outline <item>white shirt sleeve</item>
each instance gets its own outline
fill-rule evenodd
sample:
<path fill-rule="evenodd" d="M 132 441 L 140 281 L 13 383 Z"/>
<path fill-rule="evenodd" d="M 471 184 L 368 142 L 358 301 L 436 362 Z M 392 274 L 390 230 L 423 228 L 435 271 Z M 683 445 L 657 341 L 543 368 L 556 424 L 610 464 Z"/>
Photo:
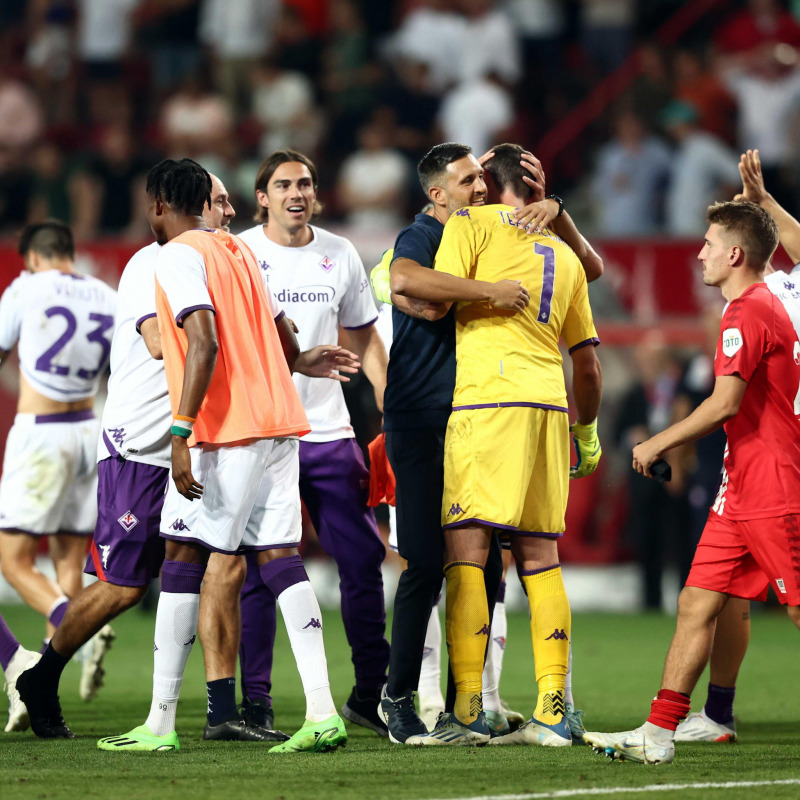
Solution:
<path fill-rule="evenodd" d="M 354 247 L 350 244 L 348 249 L 347 270 L 347 282 L 339 309 L 339 321 L 342 326 L 348 329 L 356 329 L 366 327 L 374 323 L 377 319 L 377 308 L 369 285 L 369 281 L 362 262 Z"/>
<path fill-rule="evenodd" d="M 277 322 L 285 315 L 285 311 L 280 304 L 275 298 L 270 289 L 268 282 L 264 281 L 266 295 L 273 319 Z"/>
<path fill-rule="evenodd" d="M 0 301 L 0 350 L 11 351 L 19 338 L 22 322 L 23 310 L 21 306 L 23 276 L 14 281 L 4 292 Z"/>
<path fill-rule="evenodd" d="M 160 250 L 156 267 L 156 280 L 164 291 L 177 324 L 181 327 L 184 318 L 194 311 L 202 309 L 215 310 L 208 288 L 206 268 L 202 255 L 191 246 L 181 243 L 169 243 Z"/>

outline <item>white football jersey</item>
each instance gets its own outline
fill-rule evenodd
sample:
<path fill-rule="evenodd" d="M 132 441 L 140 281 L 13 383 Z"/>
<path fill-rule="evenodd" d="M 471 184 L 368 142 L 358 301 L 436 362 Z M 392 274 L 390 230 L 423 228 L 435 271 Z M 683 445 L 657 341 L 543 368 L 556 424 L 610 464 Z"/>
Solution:
<path fill-rule="evenodd" d="M 792 322 L 799 340 L 800 338 L 800 266 L 796 266 L 790 275 L 779 270 L 765 276 L 765 281 L 768 287 L 782 302 Z"/>
<path fill-rule="evenodd" d="M 102 414 L 102 430 L 97 453 L 98 462 L 116 453 L 127 459 L 169 468 L 171 461 L 170 426 L 172 417 L 163 362 L 152 358 L 138 329 L 143 321 L 156 315 L 155 296 L 155 267 L 161 247 L 154 243 L 141 249 L 131 257 L 122 274 L 118 289 L 117 325 L 111 345 L 111 374 L 108 384 L 108 397 Z"/>
<path fill-rule="evenodd" d="M 299 331 L 297 336 L 302 352 L 317 345 L 338 343 L 338 325 L 348 329 L 359 329 L 375 324 L 377 311 L 363 264 L 353 245 L 346 239 L 312 225 L 313 241 L 302 247 L 284 247 L 268 239 L 262 226 L 258 225 L 240 234 L 240 238 L 251 247 L 257 259 L 267 286 L 290 319 L 294 321 Z M 354 436 L 340 383 L 329 379 L 310 378 L 296 374 L 292 377 L 313 430 L 302 441 L 325 442 Z"/>
<path fill-rule="evenodd" d="M 51 400 L 67 402 L 89 398 L 96 394 L 101 374 L 107 368 L 115 320 L 116 294 L 105 282 L 89 276 L 48 270 L 34 274 L 22 273 L 5 291 L 0 302 L 0 349 L 10 351 L 17 342 L 21 372 L 34 389 Z"/>

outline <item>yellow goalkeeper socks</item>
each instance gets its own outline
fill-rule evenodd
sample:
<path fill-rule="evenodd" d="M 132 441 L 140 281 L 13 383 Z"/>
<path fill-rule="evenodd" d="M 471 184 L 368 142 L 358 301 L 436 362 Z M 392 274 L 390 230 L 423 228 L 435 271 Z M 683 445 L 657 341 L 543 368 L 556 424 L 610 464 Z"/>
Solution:
<path fill-rule="evenodd" d="M 453 562 L 445 566 L 446 588 L 446 634 L 449 657 L 457 692 L 454 711 L 458 720 L 465 724 L 473 723 L 482 709 L 482 676 L 487 643 L 490 632 L 488 607 L 485 589 L 483 567 L 474 562 Z"/>
<path fill-rule="evenodd" d="M 560 564 L 546 569 L 520 574 L 527 592 L 531 614 L 531 630 L 535 670 L 539 693 L 534 717 L 541 722 L 551 725 L 559 723 L 564 715 L 564 690 L 569 658 L 569 641 L 571 630 L 571 615 L 569 603 L 563 583 Z"/>

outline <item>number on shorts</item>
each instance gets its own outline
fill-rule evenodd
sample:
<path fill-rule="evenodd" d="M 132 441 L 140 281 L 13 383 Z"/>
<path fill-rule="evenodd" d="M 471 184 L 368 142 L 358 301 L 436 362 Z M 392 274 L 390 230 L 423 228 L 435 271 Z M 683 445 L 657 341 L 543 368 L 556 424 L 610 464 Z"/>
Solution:
<path fill-rule="evenodd" d="M 46 309 L 45 314 L 48 318 L 61 315 L 66 322 L 66 328 L 59 338 L 35 361 L 35 370 L 53 375 L 65 376 L 69 374 L 69 368 L 65 366 L 54 364 L 53 360 L 74 336 L 77 329 L 77 321 L 71 310 L 65 307 L 57 306 Z M 91 313 L 89 317 L 91 321 L 98 323 L 96 327 L 88 333 L 86 337 L 89 342 L 99 344 L 101 348 L 101 356 L 95 369 L 78 368 L 77 373 L 78 377 L 88 380 L 93 379 L 107 363 L 110 351 L 111 343 L 110 339 L 105 334 L 114 326 L 114 318 L 110 315 Z"/>
<path fill-rule="evenodd" d="M 554 290 L 555 268 L 555 253 L 552 247 L 538 242 L 534 244 L 534 249 L 537 255 L 543 256 L 544 262 L 541 294 L 537 317 L 537 321 L 543 324 L 549 324 L 551 313 L 551 303 Z"/>

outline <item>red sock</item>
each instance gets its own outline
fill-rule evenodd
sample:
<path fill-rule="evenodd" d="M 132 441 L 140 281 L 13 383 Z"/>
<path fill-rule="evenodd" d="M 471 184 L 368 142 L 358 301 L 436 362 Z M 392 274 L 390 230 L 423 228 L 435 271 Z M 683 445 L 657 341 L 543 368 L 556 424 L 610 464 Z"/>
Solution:
<path fill-rule="evenodd" d="M 646 722 L 668 730 L 675 731 L 678 725 L 686 716 L 690 709 L 690 697 L 685 694 L 669 690 L 661 689 L 651 704 L 651 712 Z"/>

